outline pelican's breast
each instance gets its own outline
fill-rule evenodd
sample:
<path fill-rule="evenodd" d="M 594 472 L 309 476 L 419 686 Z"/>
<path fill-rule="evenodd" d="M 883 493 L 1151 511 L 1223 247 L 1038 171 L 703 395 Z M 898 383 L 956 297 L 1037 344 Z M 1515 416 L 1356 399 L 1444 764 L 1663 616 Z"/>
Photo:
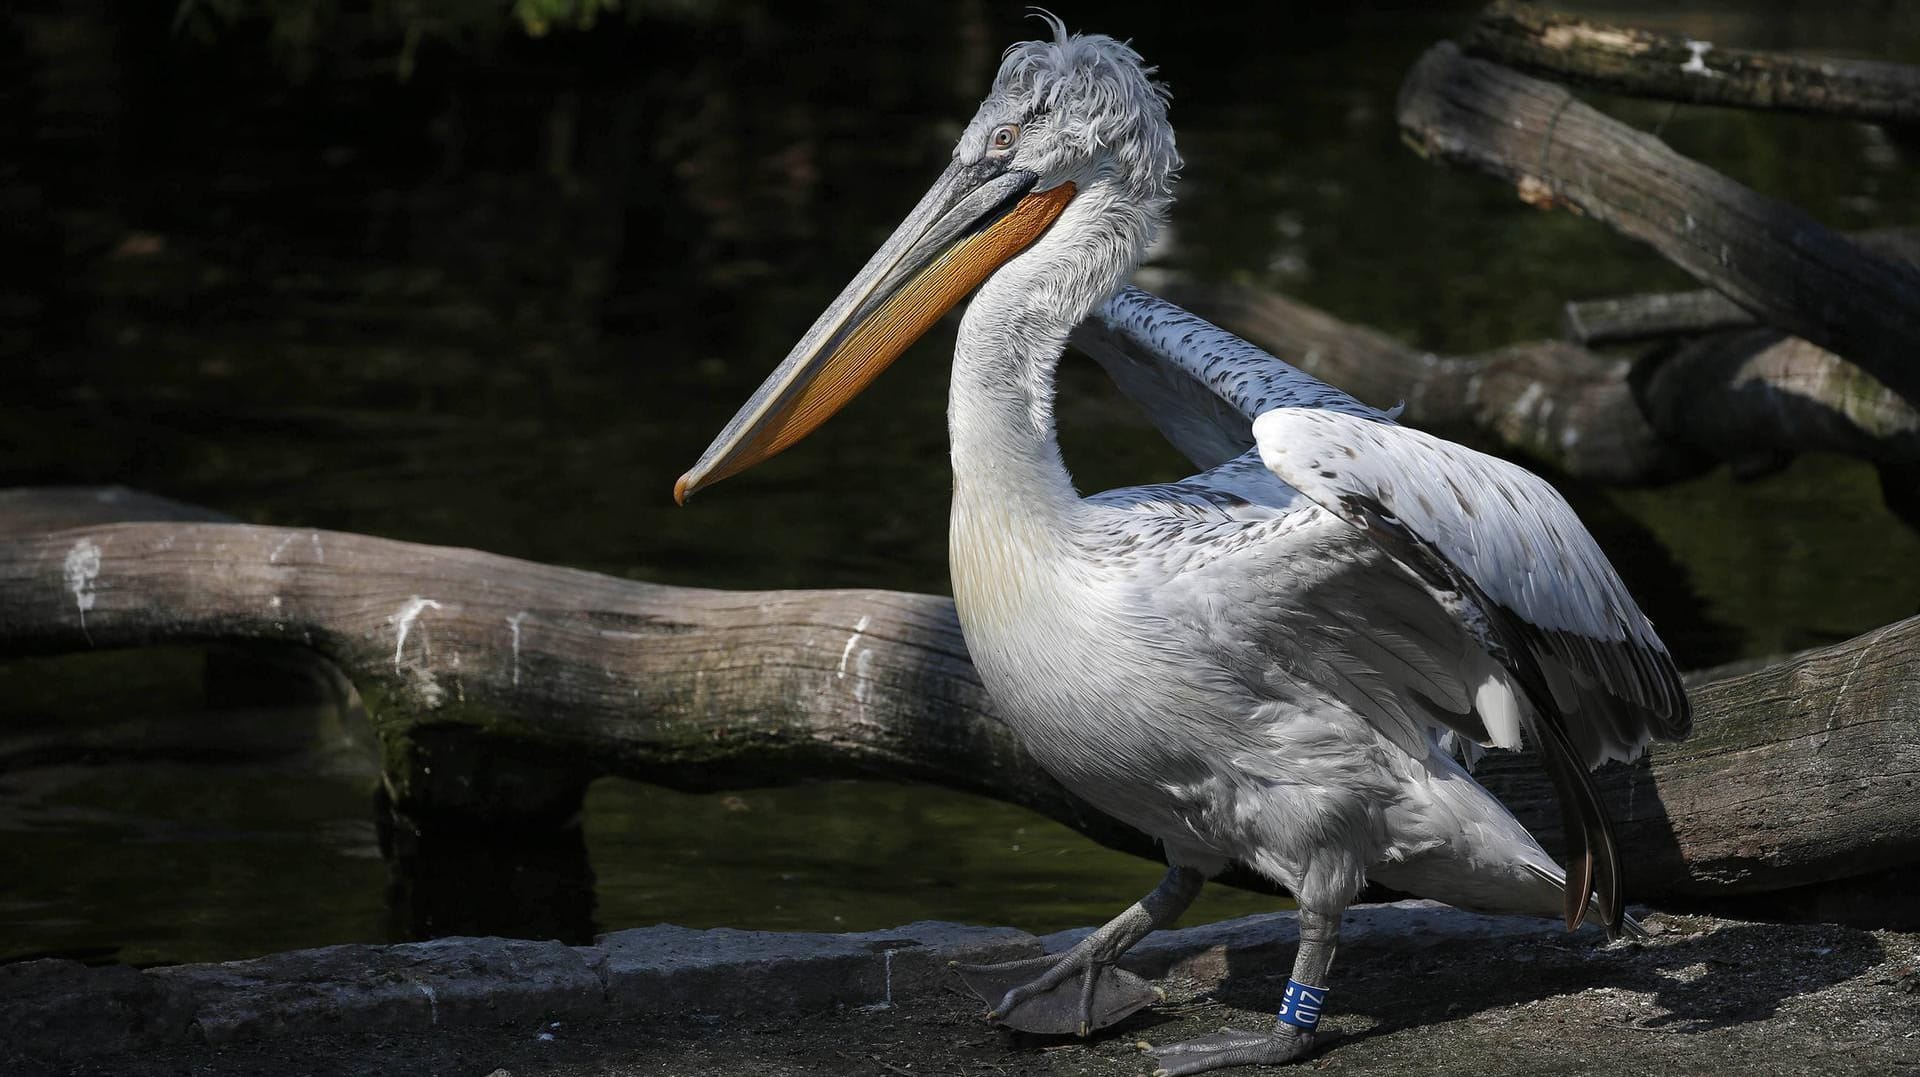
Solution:
<path fill-rule="evenodd" d="M 1065 530 L 1057 530 L 999 506 L 956 497 L 950 555 L 956 604 L 972 658 L 1001 713 L 1040 764 L 1084 798 L 1152 833 L 1165 833 L 1184 809 L 1161 794 L 1210 769 L 1204 735 L 1191 720 L 1196 715 L 1172 695 L 1186 678 L 1167 666 L 1165 640 L 1154 640 L 1139 603 L 1138 580 L 1101 561 Z"/>

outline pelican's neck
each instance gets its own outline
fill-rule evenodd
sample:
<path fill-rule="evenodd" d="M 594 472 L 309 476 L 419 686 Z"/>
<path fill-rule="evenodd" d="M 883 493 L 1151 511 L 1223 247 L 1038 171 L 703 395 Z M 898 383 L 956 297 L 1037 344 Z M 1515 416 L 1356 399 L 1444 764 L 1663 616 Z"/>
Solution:
<path fill-rule="evenodd" d="M 1079 501 L 1058 446 L 1053 415 L 1054 378 L 1071 323 L 1007 301 L 1013 297 L 982 290 L 964 316 L 956 347 L 948 413 L 957 507 L 993 505 L 1033 522 L 1061 523 Z"/>
<path fill-rule="evenodd" d="M 985 281 L 965 312 L 957 340 L 950 395 L 949 422 L 955 482 L 956 528 L 969 513 L 1020 522 L 1026 534 L 1064 528 L 1081 504 L 1058 447 L 1053 410 L 1056 371 L 1071 329 L 1117 288 L 1141 256 L 1157 222 L 1153 213 L 1133 212 L 1109 184 L 1100 183 L 1078 194 L 1044 237 Z"/>

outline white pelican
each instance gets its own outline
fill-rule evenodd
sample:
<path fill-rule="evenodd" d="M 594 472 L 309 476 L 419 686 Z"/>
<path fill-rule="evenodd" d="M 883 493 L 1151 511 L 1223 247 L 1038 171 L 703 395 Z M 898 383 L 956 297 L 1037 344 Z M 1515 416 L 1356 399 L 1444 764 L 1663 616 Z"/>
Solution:
<path fill-rule="evenodd" d="M 1168 304 L 1124 285 L 1168 211 L 1177 157 L 1163 90 L 1130 46 L 1100 35 L 1072 35 L 1052 19 L 1053 40 L 1014 45 L 940 179 L 676 486 L 677 499 L 783 450 L 822 423 L 970 291 L 955 350 L 949 410 L 954 485 L 949 554 L 958 615 L 979 674 L 1034 758 L 1080 797 L 1162 841 L 1170 868 L 1158 887 L 1063 955 L 961 971 L 996 1020 L 1025 1031 L 1089 1033 L 1148 1005 L 1155 992 L 1113 964 L 1130 945 L 1182 913 L 1207 878 L 1237 860 L 1286 887 L 1299 902 L 1301 945 L 1273 1030 L 1222 1033 L 1154 1051 L 1165 1074 L 1295 1060 L 1311 1049 L 1343 912 L 1367 880 L 1477 910 L 1563 917 L 1571 930 L 1591 913 L 1613 934 L 1636 927 L 1623 911 L 1621 854 L 1586 769 L 1688 731 L 1690 712 L 1670 656 L 1589 534 L 1550 485 L 1518 467 L 1412 429 Z M 1052 408 L 1056 367 L 1072 330 L 1091 315 L 1106 332 L 1091 349 L 1204 471 L 1180 482 L 1079 496 L 1057 449 Z M 1561 795 L 1572 879 L 1454 756 L 1526 742 L 1537 748 Z"/>

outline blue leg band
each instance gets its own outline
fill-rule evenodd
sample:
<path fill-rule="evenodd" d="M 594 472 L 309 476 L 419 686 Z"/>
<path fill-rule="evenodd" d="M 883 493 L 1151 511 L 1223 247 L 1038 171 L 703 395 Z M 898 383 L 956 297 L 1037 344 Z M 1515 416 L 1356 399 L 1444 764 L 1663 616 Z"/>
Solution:
<path fill-rule="evenodd" d="M 1309 1032 L 1317 1028 L 1328 989 L 1304 985 L 1289 978 L 1277 1017 L 1279 1021 Z"/>

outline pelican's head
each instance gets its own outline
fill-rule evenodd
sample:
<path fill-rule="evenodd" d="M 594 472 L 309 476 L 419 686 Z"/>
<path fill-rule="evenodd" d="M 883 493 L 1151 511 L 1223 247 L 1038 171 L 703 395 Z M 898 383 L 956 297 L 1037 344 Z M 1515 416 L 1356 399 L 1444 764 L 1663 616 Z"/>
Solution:
<path fill-rule="evenodd" d="M 1123 205 L 1118 208 L 1150 221 L 1148 239 L 1171 203 L 1174 174 L 1180 163 L 1166 114 L 1168 94 L 1130 45 L 1103 35 L 1069 35 L 1059 19 L 1041 12 L 1054 34 L 1054 40 L 1021 42 L 1008 49 L 990 91 L 954 149 L 955 162 L 978 161 L 1004 156 L 1007 168 L 1035 175 L 1035 190 L 1045 191 L 1071 183 L 1079 194 L 1101 189 Z"/>
<path fill-rule="evenodd" d="M 823 424 L 953 306 L 1046 233 L 1072 202 L 1078 202 L 1090 268 L 1081 278 L 1080 315 L 1112 290 L 1143 254 L 1171 202 L 1173 177 L 1179 163 L 1166 113 L 1167 94 L 1130 46 L 1102 35 L 1069 35 L 1060 20 L 1046 15 L 1054 40 L 1019 43 L 1008 50 L 988 95 L 954 148 L 952 161 L 925 196 L 675 487 L 675 500 L 777 454 Z"/>

